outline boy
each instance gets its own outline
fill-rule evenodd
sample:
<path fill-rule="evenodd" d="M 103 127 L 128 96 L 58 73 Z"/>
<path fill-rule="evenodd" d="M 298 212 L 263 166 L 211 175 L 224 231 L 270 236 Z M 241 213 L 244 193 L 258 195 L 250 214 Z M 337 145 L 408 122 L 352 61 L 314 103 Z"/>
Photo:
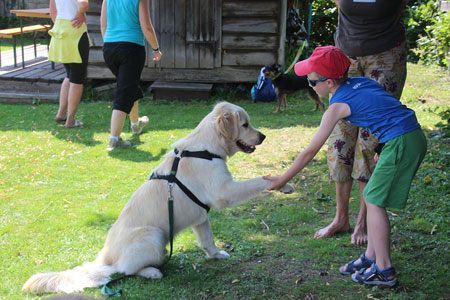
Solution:
<path fill-rule="evenodd" d="M 405 207 L 406 202 L 412 180 L 426 152 L 427 143 L 413 110 L 409 109 L 388 93 L 376 81 L 363 77 L 347 78 L 347 72 L 350 62 L 341 50 L 333 46 L 317 47 L 309 58 L 296 64 L 295 71 L 298 76 L 308 75 L 309 83 L 320 97 L 331 94 L 330 105 L 324 114 L 319 128 L 306 148 L 300 153 L 291 166 L 283 175 L 274 177 L 263 177 L 273 182 L 269 189 L 278 189 L 282 187 L 311 161 L 326 141 L 338 121 L 342 119 L 358 126 L 367 128 L 384 146 L 374 171 L 364 191 L 367 207 L 368 241 L 367 249 L 358 260 L 353 260 L 340 268 L 340 272 L 345 275 L 352 275 L 353 281 L 370 285 L 393 286 L 397 283 L 396 273 L 391 264 L 390 255 L 390 226 L 385 207 L 401 209 Z"/>

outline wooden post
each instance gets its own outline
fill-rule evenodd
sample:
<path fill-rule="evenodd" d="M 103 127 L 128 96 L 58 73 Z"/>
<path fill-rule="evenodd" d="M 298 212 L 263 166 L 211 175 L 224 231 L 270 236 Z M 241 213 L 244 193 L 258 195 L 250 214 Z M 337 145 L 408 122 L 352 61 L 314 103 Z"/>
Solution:
<path fill-rule="evenodd" d="M 287 0 L 282 0 L 281 2 L 280 15 L 279 27 L 280 29 L 279 34 L 279 38 L 278 59 L 278 64 L 283 65 L 284 65 L 285 55 L 285 49 L 286 31 L 286 27 L 287 7 Z"/>

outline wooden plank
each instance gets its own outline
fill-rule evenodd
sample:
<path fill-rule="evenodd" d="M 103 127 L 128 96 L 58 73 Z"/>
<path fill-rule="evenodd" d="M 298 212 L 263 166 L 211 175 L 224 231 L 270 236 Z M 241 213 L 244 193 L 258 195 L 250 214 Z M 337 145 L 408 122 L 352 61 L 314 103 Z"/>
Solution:
<path fill-rule="evenodd" d="M 209 0 L 201 0 L 199 13 L 200 23 L 199 41 L 206 42 L 214 42 L 214 25 L 215 23 L 213 19 L 215 9 L 213 5 L 210 5 L 215 3 Z M 199 56 L 200 68 L 214 68 L 214 53 L 215 43 L 211 44 L 199 44 L 200 51 Z"/>
<path fill-rule="evenodd" d="M 46 18 L 50 19 L 51 17 L 49 8 L 41 8 L 39 9 L 24 9 L 14 10 L 10 10 L 10 13 L 14 14 L 19 17 L 25 17 L 42 18 Z"/>
<path fill-rule="evenodd" d="M 187 2 L 186 9 L 186 15 L 190 17 L 186 21 L 186 41 L 193 41 L 198 40 L 199 37 L 196 35 L 199 31 L 199 20 L 198 13 L 200 5 L 200 0 L 191 0 Z M 199 68 L 199 50 L 197 45 L 190 43 L 188 43 L 186 47 L 186 68 Z"/>
<path fill-rule="evenodd" d="M 277 57 L 275 53 L 271 52 L 246 52 L 226 51 L 223 56 L 222 63 L 225 66 L 260 66 L 277 62 Z"/>
<path fill-rule="evenodd" d="M 278 64 L 283 65 L 284 63 L 285 58 L 284 54 L 285 50 L 286 30 L 287 7 L 287 0 L 281 0 L 281 8 L 279 18 L 279 36 L 278 57 Z"/>
<path fill-rule="evenodd" d="M 55 70 L 52 72 L 48 73 L 40 78 L 44 79 L 59 80 L 63 80 L 66 76 L 66 72 L 64 68 L 63 70 Z"/>
<path fill-rule="evenodd" d="M 175 68 L 186 68 L 186 1 L 178 1 L 174 11 L 174 19 L 175 25 L 174 29 L 175 33 L 174 39 L 175 53 L 174 58 L 175 62 Z"/>
<path fill-rule="evenodd" d="M 151 89 L 155 99 L 165 99 L 169 100 L 180 99 L 184 100 L 191 99 L 209 99 L 213 85 L 211 84 L 188 83 L 184 82 L 164 81 L 157 80 L 151 85 Z"/>
<path fill-rule="evenodd" d="M 36 58 L 31 60 L 27 60 L 24 68 L 23 69 L 21 65 L 16 67 L 13 64 L 5 67 L 0 68 L 0 77 L 11 77 L 19 73 L 16 72 L 27 72 L 28 69 L 34 65 L 42 63 L 43 61 L 47 61 L 48 60 L 44 57 L 38 57 Z"/>
<path fill-rule="evenodd" d="M 253 18 L 249 19 L 245 18 L 223 18 L 223 24 L 222 29 L 223 33 L 265 33 L 278 34 L 278 24 L 276 19 L 258 18 Z"/>
<path fill-rule="evenodd" d="M 264 63 L 260 62 L 258 65 L 252 66 L 244 66 L 238 67 L 234 66 L 225 66 L 218 69 L 199 69 L 195 68 L 189 69 L 158 69 L 144 68 L 141 78 L 142 81 L 146 81 L 165 80 L 199 82 L 206 83 L 229 82 L 255 82 L 261 67 Z M 107 67 L 90 65 L 88 67 L 88 77 L 91 79 L 113 79 L 114 77 Z"/>
<path fill-rule="evenodd" d="M 211 84 L 194 83 L 190 82 L 182 82 L 170 81 L 156 80 L 151 86 L 152 90 L 154 88 L 166 89 L 185 90 L 194 90 L 207 91 L 211 91 L 213 85 Z"/>
<path fill-rule="evenodd" d="M 40 66 L 35 66 L 31 68 L 27 68 L 28 70 L 28 71 L 23 73 L 19 76 L 16 76 L 16 78 L 34 78 L 39 77 L 43 74 L 43 70 L 51 70 L 51 65 L 49 64 L 48 66 L 44 65 Z M 39 76 L 35 76 L 38 74 L 39 74 Z"/>
<path fill-rule="evenodd" d="M 0 38 L 12 38 L 17 35 L 20 35 L 23 31 L 24 35 L 26 33 L 30 33 L 38 31 L 47 31 L 52 27 L 49 25 L 38 25 L 40 24 L 36 25 L 24 26 L 21 31 L 21 27 L 4 29 L 0 30 Z"/>
<path fill-rule="evenodd" d="M 160 24 L 162 30 L 161 33 L 161 49 L 164 49 L 164 55 L 161 60 L 161 67 L 168 68 L 175 68 L 175 52 L 174 37 L 175 29 L 174 20 L 175 0 L 166 0 L 160 2 L 161 15 Z"/>
<path fill-rule="evenodd" d="M 241 49 L 264 50 L 276 50 L 278 46 L 278 37 L 273 35 L 248 35 L 250 34 L 245 35 L 233 33 L 224 33 L 222 37 L 223 38 L 222 43 L 222 49 Z"/>
<path fill-rule="evenodd" d="M 89 3 L 89 8 L 87 13 L 96 14 L 100 15 L 101 12 L 102 0 L 90 0 Z"/>
<path fill-rule="evenodd" d="M 252 17 L 257 16 L 272 16 L 274 17 L 279 15 L 280 7 L 280 1 L 266 0 L 251 1 L 233 0 L 227 0 L 223 2 L 223 17 L 240 16 L 248 16 Z"/>
<path fill-rule="evenodd" d="M 103 56 L 103 50 L 100 48 L 91 48 L 89 52 L 89 64 L 105 64 Z"/>
<path fill-rule="evenodd" d="M 215 32 L 214 36 L 217 43 L 215 46 L 215 52 L 214 67 L 219 69 L 222 65 L 222 54 L 221 56 L 222 50 L 222 0 L 214 0 L 215 4 L 215 17 L 214 15 L 215 22 L 214 27 L 215 25 Z"/>
<path fill-rule="evenodd" d="M 89 32 L 100 32 L 100 17 L 99 15 L 95 15 L 87 14 L 86 19 L 87 19 L 88 29 Z"/>
<path fill-rule="evenodd" d="M 39 74 L 39 78 L 43 78 L 45 75 L 54 71 L 50 68 L 41 68 Z M 17 74 L 12 78 L 27 78 L 27 76 L 28 72 L 24 72 L 24 73 Z M 29 71 L 28 69 L 27 71 Z"/>

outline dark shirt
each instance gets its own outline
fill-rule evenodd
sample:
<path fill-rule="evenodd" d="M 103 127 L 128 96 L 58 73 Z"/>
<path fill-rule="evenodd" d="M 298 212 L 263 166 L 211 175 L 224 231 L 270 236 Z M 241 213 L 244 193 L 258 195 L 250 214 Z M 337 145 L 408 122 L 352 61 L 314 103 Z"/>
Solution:
<path fill-rule="evenodd" d="M 335 44 L 339 48 L 348 56 L 367 56 L 383 52 L 398 46 L 405 40 L 405 33 L 401 18 L 401 14 L 403 9 L 403 0 L 339 0 L 338 26 L 335 35 Z"/>

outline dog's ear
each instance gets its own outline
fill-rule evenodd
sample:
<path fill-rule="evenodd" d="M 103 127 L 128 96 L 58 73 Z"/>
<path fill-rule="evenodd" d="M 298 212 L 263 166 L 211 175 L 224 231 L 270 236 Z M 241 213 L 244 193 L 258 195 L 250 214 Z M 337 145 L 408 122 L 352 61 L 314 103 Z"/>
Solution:
<path fill-rule="evenodd" d="M 217 125 L 219 133 L 227 139 L 232 141 L 237 139 L 239 133 L 238 132 L 238 115 L 239 114 L 228 111 L 223 111 L 218 117 L 217 121 Z"/>

